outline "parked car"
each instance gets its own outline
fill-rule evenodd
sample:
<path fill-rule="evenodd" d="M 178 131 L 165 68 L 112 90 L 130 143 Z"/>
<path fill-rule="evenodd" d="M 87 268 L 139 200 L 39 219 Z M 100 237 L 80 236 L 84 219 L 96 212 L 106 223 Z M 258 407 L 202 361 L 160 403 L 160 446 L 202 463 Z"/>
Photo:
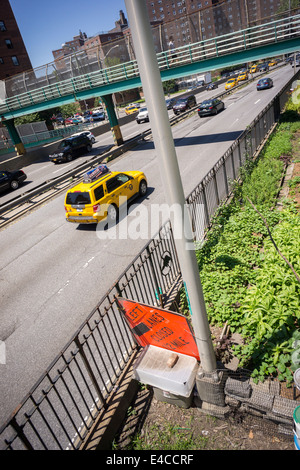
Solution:
<path fill-rule="evenodd" d="M 148 110 L 145 106 L 144 108 L 140 108 L 139 112 L 136 118 L 136 122 L 139 124 L 144 121 L 145 122 L 149 122 L 149 115 Z"/>
<path fill-rule="evenodd" d="M 171 98 L 166 100 L 167 109 L 172 109 L 176 102 L 178 98 Z"/>
<path fill-rule="evenodd" d="M 252 74 L 257 72 L 258 70 L 258 66 L 259 65 L 256 64 L 252 65 L 250 69 L 250 73 L 252 73 Z"/>
<path fill-rule="evenodd" d="M 91 117 L 91 121 L 95 122 L 97 121 L 101 121 L 105 120 L 105 113 L 103 112 L 94 112 Z"/>
<path fill-rule="evenodd" d="M 0 192 L 3 192 L 10 189 L 14 190 L 18 188 L 20 184 L 26 180 L 27 179 L 27 175 L 21 170 L 13 171 L 2 171 L 4 170 L 0 171 Z"/>
<path fill-rule="evenodd" d="M 273 87 L 273 82 L 271 78 L 263 78 L 259 80 L 257 84 L 257 89 L 258 91 L 263 89 L 267 89 Z"/>
<path fill-rule="evenodd" d="M 77 115 L 72 118 L 72 123 L 74 124 L 83 123 L 84 121 L 84 120 L 83 116 Z"/>
<path fill-rule="evenodd" d="M 259 65 L 259 71 L 262 72 L 269 71 L 269 66 L 267 62 L 265 63 L 263 63 Z"/>
<path fill-rule="evenodd" d="M 174 114 L 178 114 L 192 108 L 197 105 L 196 99 L 194 95 L 189 95 L 189 96 L 182 98 L 180 98 L 178 99 L 173 107 Z"/>
<path fill-rule="evenodd" d="M 92 148 L 92 143 L 88 136 L 79 134 L 80 135 L 67 138 L 61 141 L 57 150 L 53 154 L 49 155 L 49 160 L 55 163 L 70 161 L 75 157 L 85 151 L 90 152 Z"/>
<path fill-rule="evenodd" d="M 85 123 L 89 123 L 92 122 L 92 116 L 91 114 L 89 115 L 85 115 L 84 117 L 84 121 Z"/>
<path fill-rule="evenodd" d="M 231 89 L 235 86 L 237 85 L 237 81 L 236 78 L 231 78 L 226 82 L 225 86 L 225 90 L 227 90 Z"/>
<path fill-rule="evenodd" d="M 83 181 L 68 191 L 65 198 L 66 221 L 81 224 L 86 224 L 97 223 L 106 220 L 113 222 L 117 220 L 120 205 L 126 201 L 127 203 L 140 195 L 143 196 L 147 193 L 147 180 L 145 174 L 140 171 L 110 172 L 105 165 L 101 165 L 88 173 Z"/>
<path fill-rule="evenodd" d="M 133 106 L 139 109 L 140 107 L 140 103 L 130 103 L 128 106 L 128 107 L 131 106 L 129 107 Z"/>
<path fill-rule="evenodd" d="M 238 82 L 243 81 L 248 79 L 248 73 L 245 71 L 241 72 L 240 72 L 237 78 L 237 80 Z"/>
<path fill-rule="evenodd" d="M 209 83 L 206 87 L 206 90 L 210 90 L 218 88 L 218 84 L 214 82 Z"/>
<path fill-rule="evenodd" d="M 219 111 L 224 110 L 225 106 L 224 102 L 217 98 L 209 100 L 205 100 L 199 105 L 198 112 L 199 117 L 202 117 L 208 115 L 216 115 Z"/>
<path fill-rule="evenodd" d="M 104 110 L 102 106 L 98 106 L 100 107 L 93 109 L 93 112 L 92 110 L 91 114 L 96 113 L 104 113 Z"/>
<path fill-rule="evenodd" d="M 64 123 L 64 118 L 60 115 L 61 116 L 57 116 L 53 118 L 52 119 L 51 117 L 52 121 L 56 122 L 56 124 L 63 125 Z"/>
<path fill-rule="evenodd" d="M 129 106 L 125 108 L 125 113 L 128 115 L 132 114 L 139 111 L 139 108 L 135 105 L 131 106 Z"/>
<path fill-rule="evenodd" d="M 70 117 L 68 118 L 67 118 L 64 120 L 65 124 L 73 124 L 73 119 L 74 118 Z"/>
<path fill-rule="evenodd" d="M 90 140 L 92 144 L 94 144 L 96 140 L 94 134 L 92 132 L 88 131 L 83 131 L 78 133 L 72 134 L 71 138 L 72 137 L 75 137 L 83 135 L 87 136 Z"/>

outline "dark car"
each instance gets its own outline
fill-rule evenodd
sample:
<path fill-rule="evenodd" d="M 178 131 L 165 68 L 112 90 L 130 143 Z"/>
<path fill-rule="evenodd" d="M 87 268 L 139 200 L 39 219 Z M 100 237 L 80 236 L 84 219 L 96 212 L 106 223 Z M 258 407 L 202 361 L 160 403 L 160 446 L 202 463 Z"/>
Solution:
<path fill-rule="evenodd" d="M 173 110 L 175 114 L 178 114 L 192 108 L 197 105 L 195 96 L 194 95 L 190 95 L 188 96 L 183 98 L 179 98 L 176 102 L 177 103 L 173 106 Z"/>
<path fill-rule="evenodd" d="M 269 71 L 269 66 L 267 62 L 266 63 L 260 64 L 259 67 L 258 66 L 260 72 Z"/>
<path fill-rule="evenodd" d="M 63 125 L 64 123 L 64 118 L 61 116 L 57 116 L 55 120 L 57 124 Z"/>
<path fill-rule="evenodd" d="M 218 88 L 218 84 L 214 83 L 213 81 L 212 83 L 210 83 L 206 86 L 206 90 L 210 90 Z"/>
<path fill-rule="evenodd" d="M 167 109 L 172 109 L 176 102 L 178 98 L 171 98 L 166 100 Z"/>
<path fill-rule="evenodd" d="M 65 139 L 61 141 L 57 150 L 53 154 L 49 156 L 50 161 L 54 162 L 54 163 L 70 161 L 75 157 L 81 153 L 85 151 L 90 152 L 92 148 L 92 143 L 88 136 L 83 134 L 81 134 L 76 136 Z"/>
<path fill-rule="evenodd" d="M 273 87 L 273 83 L 272 79 L 268 78 L 262 78 L 264 79 L 260 79 L 257 84 L 257 90 L 267 89 Z"/>
<path fill-rule="evenodd" d="M 13 189 L 14 190 L 18 188 L 20 183 L 22 183 L 26 178 L 27 180 L 27 176 L 22 170 L 19 170 L 15 171 L 0 171 L 0 192 L 3 192 L 9 189 Z"/>
<path fill-rule="evenodd" d="M 205 100 L 199 105 L 198 112 L 199 117 L 202 117 L 208 115 L 216 115 L 217 113 L 225 108 L 224 102 L 216 98 L 217 99 Z"/>

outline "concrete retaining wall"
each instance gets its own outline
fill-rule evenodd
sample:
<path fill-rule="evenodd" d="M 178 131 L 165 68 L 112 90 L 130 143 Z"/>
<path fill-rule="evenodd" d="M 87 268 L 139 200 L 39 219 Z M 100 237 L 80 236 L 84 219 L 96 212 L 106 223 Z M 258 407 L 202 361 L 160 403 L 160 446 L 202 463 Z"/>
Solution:
<path fill-rule="evenodd" d="M 37 161 L 42 160 L 49 161 L 49 154 L 56 150 L 60 141 L 61 140 L 56 141 L 31 150 L 26 153 L 26 154 L 18 156 L 15 155 L 7 159 L 0 162 L 0 170 L 5 170 L 10 171 L 22 169 L 27 166 Z M 106 123 L 92 129 L 91 128 L 92 133 L 97 137 L 110 130 L 110 123 Z M 123 117 L 119 119 L 120 126 L 134 120 L 136 115 L 129 115 Z"/>

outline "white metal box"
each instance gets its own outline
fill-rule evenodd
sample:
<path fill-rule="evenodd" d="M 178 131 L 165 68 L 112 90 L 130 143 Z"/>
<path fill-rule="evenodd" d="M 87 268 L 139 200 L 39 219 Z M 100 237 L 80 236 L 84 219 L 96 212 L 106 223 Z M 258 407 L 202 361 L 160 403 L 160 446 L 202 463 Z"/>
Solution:
<path fill-rule="evenodd" d="M 141 382 L 182 397 L 188 397 L 191 395 L 195 382 L 196 373 L 198 368 L 198 363 L 196 358 L 175 352 L 179 358 L 173 367 L 168 367 L 168 361 L 173 352 L 169 350 L 150 345 L 145 347 L 140 357 L 134 367 L 134 375 L 137 380 Z"/>

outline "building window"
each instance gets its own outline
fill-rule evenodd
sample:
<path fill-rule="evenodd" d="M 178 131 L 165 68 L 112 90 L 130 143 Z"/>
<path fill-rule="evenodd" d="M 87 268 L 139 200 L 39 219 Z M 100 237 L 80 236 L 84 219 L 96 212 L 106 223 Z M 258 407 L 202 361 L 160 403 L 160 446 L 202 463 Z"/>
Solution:
<path fill-rule="evenodd" d="M 11 58 L 14 65 L 17 66 L 19 65 L 19 62 L 17 57 L 16 56 L 12 56 Z"/>
<path fill-rule="evenodd" d="M 10 39 L 6 39 L 5 42 L 8 49 L 12 49 L 13 47 L 12 43 Z"/>
<path fill-rule="evenodd" d="M 0 31 L 6 31 L 6 27 L 4 21 L 0 21 Z"/>
<path fill-rule="evenodd" d="M 4 64 L 4 60 L 1 56 L 0 59 L 0 64 Z"/>

